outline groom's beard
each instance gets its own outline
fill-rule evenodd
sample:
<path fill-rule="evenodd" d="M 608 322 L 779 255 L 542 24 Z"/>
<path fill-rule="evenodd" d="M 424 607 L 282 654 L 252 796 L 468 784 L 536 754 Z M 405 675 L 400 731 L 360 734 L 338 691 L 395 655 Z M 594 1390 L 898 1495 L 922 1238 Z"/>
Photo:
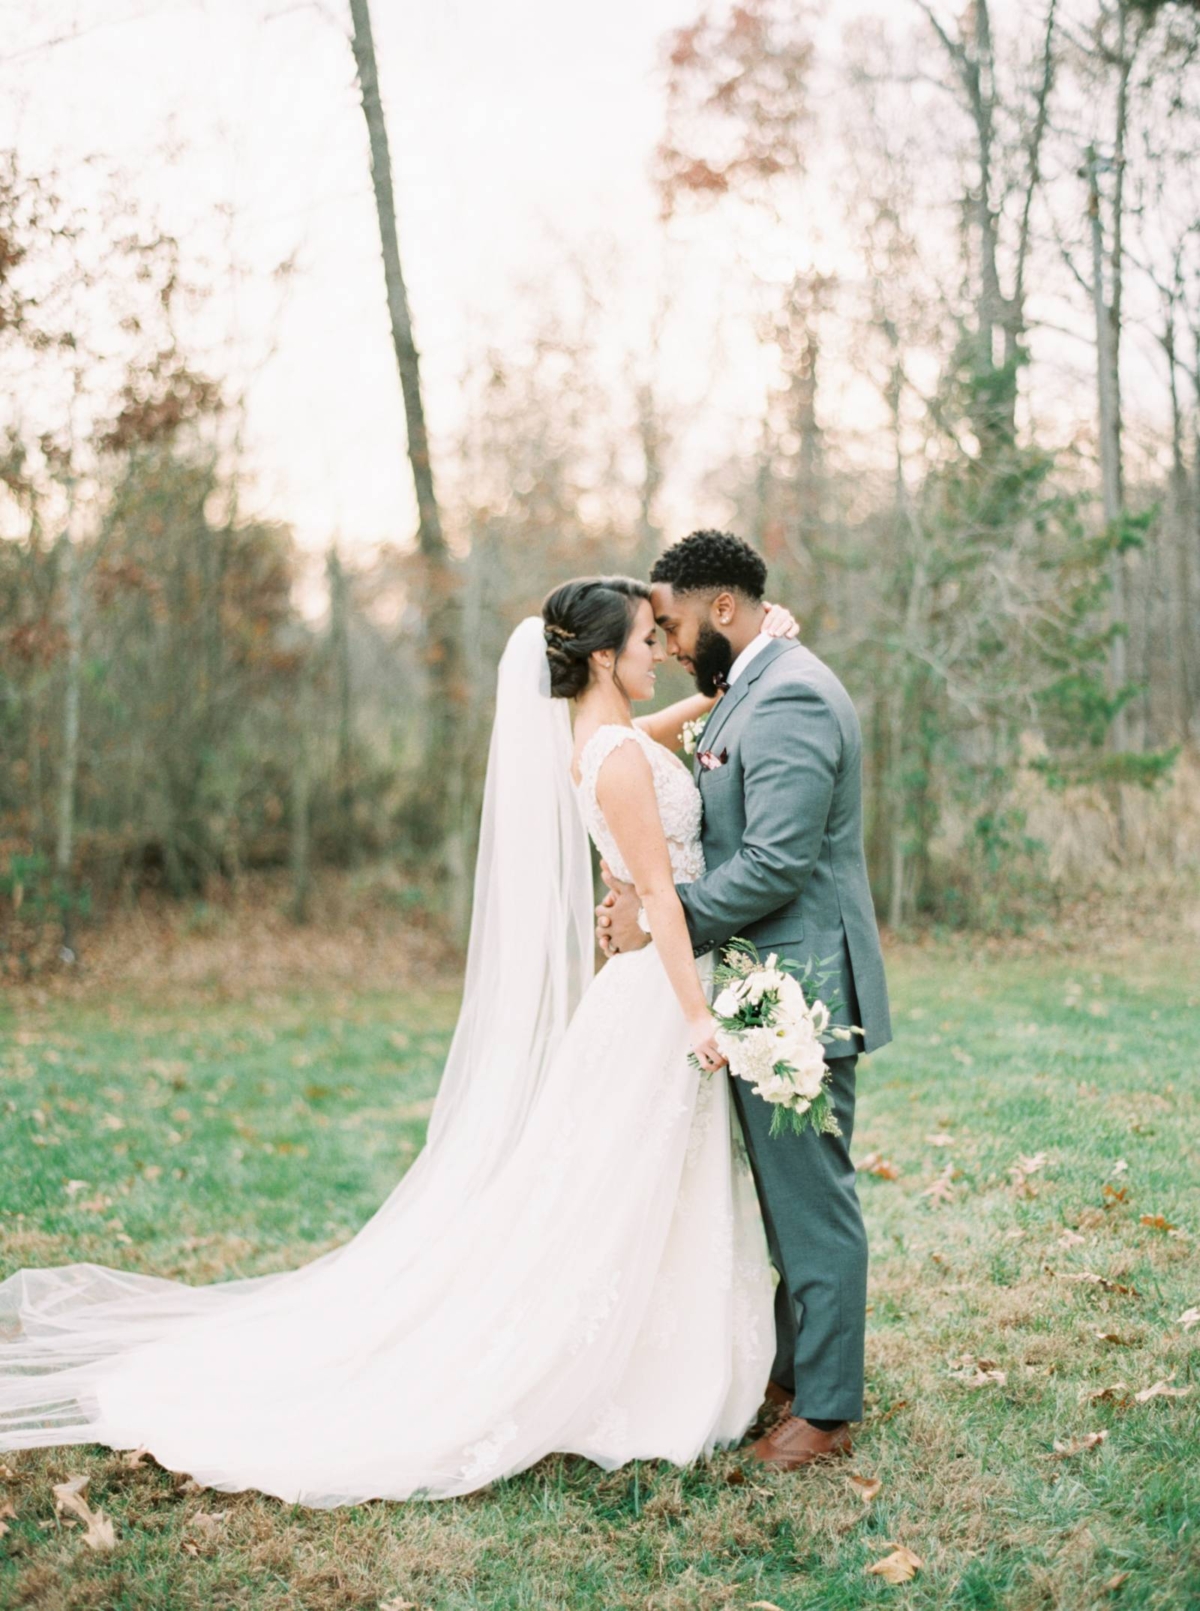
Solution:
<path fill-rule="evenodd" d="M 706 621 L 700 628 L 692 659 L 695 682 L 699 691 L 709 697 L 714 697 L 732 667 L 734 656 L 732 646 L 727 638 Z"/>

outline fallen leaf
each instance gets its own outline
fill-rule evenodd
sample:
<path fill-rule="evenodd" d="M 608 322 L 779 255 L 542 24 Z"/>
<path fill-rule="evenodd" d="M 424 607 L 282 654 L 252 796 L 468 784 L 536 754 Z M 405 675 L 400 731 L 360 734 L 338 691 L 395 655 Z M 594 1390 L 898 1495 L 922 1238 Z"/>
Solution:
<path fill-rule="evenodd" d="M 725 1473 L 725 1481 L 728 1485 L 735 1486 L 742 1486 L 746 1484 L 746 1478 L 744 1470 L 740 1467 L 735 1467 Z"/>
<path fill-rule="evenodd" d="M 1126 1160 L 1122 1158 L 1117 1160 L 1111 1172 L 1114 1176 L 1128 1171 L 1128 1165 Z"/>
<path fill-rule="evenodd" d="M 749 1604 L 748 1611 L 783 1611 L 776 1603 L 768 1601 L 756 1601 Z M 381 1611 L 387 1611 L 387 1608 L 381 1608 Z"/>
<path fill-rule="evenodd" d="M 9 1530 L 7 1523 L 8 1519 L 15 1519 L 16 1513 L 15 1508 L 11 1502 L 6 1500 L 0 1507 L 0 1537 L 4 1536 Z"/>
<path fill-rule="evenodd" d="M 1127 1346 L 1134 1346 L 1135 1339 L 1123 1337 L 1119 1333 L 1096 1330 L 1094 1334 L 1097 1340 L 1110 1345 Z"/>
<path fill-rule="evenodd" d="M 953 1201 L 954 1189 L 951 1183 L 957 1172 L 952 1165 L 948 1164 L 939 1176 L 918 1195 L 924 1198 L 928 1198 L 934 1207 Z"/>
<path fill-rule="evenodd" d="M 1162 1214 L 1145 1214 L 1140 1217 L 1140 1223 L 1145 1226 L 1163 1231 L 1170 1231 L 1176 1228 L 1173 1222 L 1169 1222 Z"/>
<path fill-rule="evenodd" d="M 188 1525 L 211 1537 L 217 1533 L 228 1517 L 229 1511 L 213 1513 L 197 1512 L 188 1519 Z"/>
<path fill-rule="evenodd" d="M 1117 1202 L 1123 1202 L 1127 1200 L 1128 1196 L 1128 1188 L 1125 1187 L 1117 1188 L 1106 1182 L 1103 1187 L 1103 1194 L 1107 1199 Z"/>
<path fill-rule="evenodd" d="M 1191 1307 L 1179 1317 L 1178 1323 L 1185 1332 L 1189 1332 L 1192 1328 L 1200 1322 L 1200 1307 Z"/>
<path fill-rule="evenodd" d="M 100 1511 L 96 1511 L 93 1515 L 86 1531 L 83 1536 L 82 1541 L 85 1546 L 97 1552 L 106 1552 L 114 1549 L 116 1544 L 114 1523 Z"/>
<path fill-rule="evenodd" d="M 1106 1291 L 1136 1297 L 1140 1296 L 1136 1288 L 1115 1281 L 1091 1271 L 1061 1274 L 1048 1265 L 1044 1265 L 1045 1273 L 1066 1281 L 1097 1285 Z"/>
<path fill-rule="evenodd" d="M 139 1469 L 144 1463 L 145 1459 L 149 1452 L 145 1446 L 138 1446 L 136 1449 L 122 1453 L 122 1464 L 131 1469 Z"/>
<path fill-rule="evenodd" d="M 1132 1402 L 1129 1392 L 1128 1385 L 1125 1381 L 1121 1380 L 1098 1390 L 1082 1390 L 1079 1397 L 1091 1404 L 1106 1402 L 1127 1405 Z"/>
<path fill-rule="evenodd" d="M 1126 1581 L 1131 1574 L 1127 1571 L 1122 1571 L 1115 1574 L 1103 1584 L 1103 1588 L 1111 1592 L 1117 1590 Z"/>
<path fill-rule="evenodd" d="M 89 1479 L 84 1475 L 69 1480 L 65 1483 L 54 1485 L 52 1490 L 58 1511 L 74 1515 L 85 1524 L 86 1530 L 81 1540 L 87 1548 L 97 1551 L 109 1551 L 116 1547 L 115 1531 L 112 1521 L 99 1510 L 93 1512 L 82 1497 Z"/>
<path fill-rule="evenodd" d="M 948 1133 L 941 1132 L 927 1135 L 926 1134 L 925 1140 L 928 1145 L 938 1148 L 942 1148 L 950 1146 L 954 1144 L 954 1137 Z"/>
<path fill-rule="evenodd" d="M 92 1513 L 82 1497 L 90 1479 L 85 1475 L 81 1475 L 60 1484 L 54 1485 L 52 1489 L 55 1500 L 56 1511 L 67 1512 L 75 1515 L 86 1522 Z"/>
<path fill-rule="evenodd" d="M 909 1401 L 905 1399 L 899 1399 L 885 1412 L 875 1420 L 875 1424 L 880 1425 L 889 1420 L 907 1406 Z"/>
<path fill-rule="evenodd" d="M 1024 1175 L 1029 1175 L 1041 1170 L 1047 1161 L 1047 1154 L 1040 1153 L 1027 1157 L 1018 1157 L 1017 1161 L 1010 1169 L 1010 1173 L 1018 1171 Z"/>
<path fill-rule="evenodd" d="M 1169 1386 L 1171 1378 L 1158 1380 L 1150 1387 L 1142 1390 L 1134 1395 L 1135 1401 L 1141 1403 L 1160 1396 L 1175 1397 L 1187 1396 L 1191 1390 L 1190 1386 L 1180 1388 Z"/>
<path fill-rule="evenodd" d="M 1096 1448 L 1105 1441 L 1109 1432 L 1105 1429 L 1100 1431 L 1083 1435 L 1064 1442 L 1056 1440 L 1054 1444 L 1055 1456 L 1060 1458 L 1070 1456 Z"/>
<path fill-rule="evenodd" d="M 1084 1243 L 1086 1238 L 1076 1232 L 1066 1228 L 1058 1239 L 1058 1245 L 1066 1248 Z"/>
<path fill-rule="evenodd" d="M 868 1173 L 879 1178 L 889 1180 L 895 1180 L 899 1178 L 900 1171 L 894 1163 L 887 1159 L 880 1152 L 871 1152 L 857 1165 L 857 1171 L 861 1173 Z"/>
<path fill-rule="evenodd" d="M 882 1479 L 851 1473 L 846 1479 L 858 1494 L 864 1505 L 869 1505 L 882 1489 Z"/>
<path fill-rule="evenodd" d="M 894 1585 L 910 1581 L 924 1564 L 920 1557 L 903 1545 L 894 1545 L 891 1554 L 865 1568 L 868 1574 L 881 1576 L 886 1582 Z"/>
<path fill-rule="evenodd" d="M 989 1384 L 1005 1385 L 1007 1380 L 1007 1372 L 997 1368 L 992 1361 L 982 1360 L 965 1364 L 962 1368 L 950 1372 L 952 1376 L 972 1387 L 978 1387 Z"/>

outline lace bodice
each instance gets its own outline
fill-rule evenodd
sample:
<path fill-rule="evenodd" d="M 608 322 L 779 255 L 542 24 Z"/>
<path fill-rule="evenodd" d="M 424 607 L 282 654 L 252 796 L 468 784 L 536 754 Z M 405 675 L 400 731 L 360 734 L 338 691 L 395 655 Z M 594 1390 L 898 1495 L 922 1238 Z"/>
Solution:
<path fill-rule="evenodd" d="M 587 829 L 600 853 L 618 877 L 632 883 L 632 877 L 607 826 L 597 801 L 596 784 L 603 763 L 620 744 L 632 739 L 642 747 L 651 767 L 659 812 L 667 838 L 675 882 L 691 882 L 704 874 L 705 866 L 700 840 L 702 805 L 699 791 L 687 767 L 674 755 L 639 728 L 613 724 L 599 727 L 586 743 L 580 756 L 580 782 L 576 787 Z"/>

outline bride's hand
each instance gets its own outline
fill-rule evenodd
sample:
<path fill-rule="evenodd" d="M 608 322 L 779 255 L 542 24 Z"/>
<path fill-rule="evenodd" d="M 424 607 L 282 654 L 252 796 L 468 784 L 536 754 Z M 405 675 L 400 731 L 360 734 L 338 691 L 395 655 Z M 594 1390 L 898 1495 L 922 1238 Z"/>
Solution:
<path fill-rule="evenodd" d="M 705 1071 L 714 1071 L 726 1065 L 727 1060 L 717 1045 L 715 1037 L 716 1022 L 710 1013 L 706 1013 L 689 1022 L 690 1044 L 691 1051 Z"/>
<path fill-rule="evenodd" d="M 762 625 L 762 630 L 772 637 L 786 637 L 795 639 L 799 637 L 799 626 L 791 612 L 785 606 L 764 601 L 766 612 Z"/>

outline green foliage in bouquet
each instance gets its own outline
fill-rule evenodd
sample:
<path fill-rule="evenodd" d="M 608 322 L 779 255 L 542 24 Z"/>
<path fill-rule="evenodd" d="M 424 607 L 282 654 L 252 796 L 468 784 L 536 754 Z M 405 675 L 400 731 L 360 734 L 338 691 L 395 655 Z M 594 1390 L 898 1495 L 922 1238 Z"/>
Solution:
<path fill-rule="evenodd" d="M 737 937 L 728 944 L 714 970 L 713 1012 L 718 1024 L 717 1041 L 728 1058 L 732 1073 L 752 1084 L 756 1092 L 774 1106 L 770 1134 L 774 1136 L 790 1131 L 799 1135 L 811 1127 L 821 1133 L 842 1134 L 830 1100 L 822 1048 L 835 1040 L 848 1039 L 854 1030 L 830 1027 L 831 1013 L 840 1003 L 822 994 L 834 957 L 800 964 L 771 953 L 764 963 L 753 943 Z"/>

